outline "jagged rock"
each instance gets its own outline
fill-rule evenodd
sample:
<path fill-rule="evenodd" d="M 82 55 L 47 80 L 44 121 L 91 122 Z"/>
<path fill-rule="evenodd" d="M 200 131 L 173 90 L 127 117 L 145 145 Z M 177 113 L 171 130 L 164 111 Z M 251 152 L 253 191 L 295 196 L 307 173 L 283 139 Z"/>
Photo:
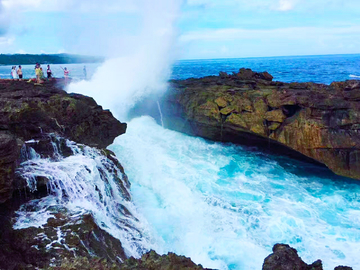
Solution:
<path fill-rule="evenodd" d="M 0 269 L 32 269 L 45 268 L 51 266 L 60 266 L 65 258 L 69 260 L 73 260 L 78 257 L 85 258 L 91 261 L 95 258 L 101 258 L 111 265 L 114 264 L 119 267 L 121 260 L 125 260 L 126 256 L 122 247 L 121 242 L 102 229 L 94 222 L 93 217 L 89 214 L 80 215 L 77 213 L 72 214 L 63 209 L 58 209 L 52 213 L 53 217 L 49 218 L 46 224 L 41 227 L 30 227 L 25 229 L 13 230 L 9 230 L 6 236 L 3 235 L 1 246 L 3 247 L 0 253 Z"/>
<path fill-rule="evenodd" d="M 309 265 L 304 262 L 297 254 L 297 250 L 293 248 L 286 244 L 275 244 L 273 247 L 273 253 L 266 257 L 264 261 L 262 269 L 265 270 L 323 270 L 322 264 L 321 260 L 318 260 Z M 347 266 L 338 266 L 333 270 L 352 270 L 352 268 Z"/>
<path fill-rule="evenodd" d="M 16 162 L 19 157 L 20 150 L 17 143 L 16 137 L 10 133 L 6 131 L 0 131 L 0 203 L 1 203 L 11 198 L 13 189 L 13 182 L 15 175 Z"/>
<path fill-rule="evenodd" d="M 247 69 L 240 69 L 239 73 L 227 77 L 223 76 L 212 76 L 196 79 L 170 81 L 171 90 L 164 98 L 162 106 L 165 126 L 179 131 L 217 141 L 230 142 L 261 147 L 267 150 L 316 163 L 325 165 L 337 174 L 360 180 L 360 83 L 356 81 L 336 82 L 329 85 L 310 83 L 286 83 L 270 81 L 270 77 L 265 73 L 257 73 Z"/>
<path fill-rule="evenodd" d="M 219 77 L 224 78 L 226 78 L 230 76 L 225 72 L 219 72 Z"/>
<path fill-rule="evenodd" d="M 268 256 L 264 261 L 262 269 L 265 270 L 323 270 L 321 260 L 316 261 L 310 265 L 306 264 L 298 255 L 296 249 L 292 248 L 286 244 L 275 244 L 273 248 L 273 253 Z"/>
<path fill-rule="evenodd" d="M 150 251 L 145 254 L 139 259 L 132 258 L 126 259 L 121 265 L 112 264 L 107 260 L 99 258 L 94 258 L 80 257 L 70 260 L 65 258 L 60 266 L 45 268 L 48 270 L 75 270 L 79 269 L 86 270 L 113 270 L 117 269 L 126 270 L 192 270 L 212 270 L 207 268 L 203 268 L 201 265 L 197 265 L 190 260 L 192 259 L 177 255 L 173 253 L 169 253 L 161 256 L 154 251 Z"/>
<path fill-rule="evenodd" d="M 26 81 L 4 80 L 0 80 L 0 192 L 0 204 L 11 198 L 14 188 L 14 171 L 19 162 L 19 157 L 20 149 L 24 141 L 30 140 L 36 138 L 43 138 L 45 134 L 54 133 L 79 143 L 100 148 L 104 148 L 113 142 L 114 138 L 126 132 L 126 124 L 120 122 L 112 116 L 111 112 L 107 110 L 103 110 L 101 106 L 97 105 L 93 98 L 77 94 L 68 94 L 59 88 L 56 80 L 44 82 L 42 85 L 35 85 Z M 42 147 L 44 156 L 46 144 L 41 146 L 42 141 L 37 147 Z"/>
<path fill-rule="evenodd" d="M 272 75 L 271 75 L 267 72 L 263 72 L 259 73 L 255 72 L 250 69 L 241 68 L 238 73 L 235 73 L 234 76 L 235 76 L 239 79 L 244 80 L 263 79 L 262 80 L 272 81 L 273 77 Z M 221 75 L 220 76 L 221 78 Z"/>
<path fill-rule="evenodd" d="M 103 110 L 101 106 L 97 105 L 93 98 L 77 94 L 69 94 L 57 87 L 56 81 L 47 81 L 40 85 L 35 86 L 31 83 L 23 81 L 3 80 L 0 83 L 0 126 L 1 130 L 8 130 L 18 137 L 24 140 L 29 140 L 42 133 L 57 133 L 76 142 L 85 144 L 91 146 L 96 146 L 100 148 L 104 148 L 113 142 L 114 138 L 121 134 L 125 133 L 126 128 L 126 124 L 120 122 L 112 116 L 111 112 L 107 110 Z"/>
<path fill-rule="evenodd" d="M 180 256 L 170 252 L 166 255 L 162 255 L 162 256 L 158 254 L 154 251 L 150 251 L 142 256 L 139 260 L 132 257 L 126 260 L 121 266 L 121 270 L 171 270 L 169 269 L 178 270 L 190 270 L 192 269 L 197 270 L 208 269 L 201 266 L 202 265 L 197 265 L 188 258 L 184 256 Z"/>

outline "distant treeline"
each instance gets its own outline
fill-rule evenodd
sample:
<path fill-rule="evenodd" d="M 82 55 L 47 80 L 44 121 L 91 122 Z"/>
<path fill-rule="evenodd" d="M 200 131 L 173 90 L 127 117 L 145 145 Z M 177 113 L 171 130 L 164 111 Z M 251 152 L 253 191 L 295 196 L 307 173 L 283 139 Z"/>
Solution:
<path fill-rule="evenodd" d="M 84 63 L 97 63 L 105 61 L 103 57 L 89 56 L 78 55 L 66 54 L 38 54 L 40 55 L 32 54 L 0 54 L 0 65 L 23 65 L 40 63 L 41 64 L 61 64 Z"/>

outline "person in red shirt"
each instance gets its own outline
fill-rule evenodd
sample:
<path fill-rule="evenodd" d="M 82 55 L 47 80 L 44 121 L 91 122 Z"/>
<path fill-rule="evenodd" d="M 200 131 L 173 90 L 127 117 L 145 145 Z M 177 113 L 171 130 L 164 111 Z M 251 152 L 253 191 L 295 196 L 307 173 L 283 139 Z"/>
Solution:
<path fill-rule="evenodd" d="M 66 67 L 64 68 L 60 67 L 62 68 L 64 72 L 65 84 L 66 86 L 68 83 L 69 71 Z"/>

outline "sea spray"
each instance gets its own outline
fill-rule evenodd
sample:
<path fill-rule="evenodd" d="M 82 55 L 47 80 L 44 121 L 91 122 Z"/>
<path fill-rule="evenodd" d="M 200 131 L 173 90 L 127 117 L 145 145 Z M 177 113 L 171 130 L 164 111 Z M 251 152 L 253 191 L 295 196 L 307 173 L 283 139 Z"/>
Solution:
<path fill-rule="evenodd" d="M 17 220 L 13 228 L 18 229 L 34 226 L 39 227 L 46 223 L 51 214 L 51 209 L 60 209 L 65 207 L 71 213 L 91 213 L 99 227 L 103 229 L 121 241 L 127 255 L 138 257 L 146 250 L 151 248 L 145 228 L 143 227 L 146 223 L 137 213 L 129 193 L 129 183 L 126 177 L 114 163 L 99 150 L 82 145 L 78 145 L 68 140 L 67 145 L 74 153 L 66 158 L 59 152 L 56 143 L 60 140 L 53 136 L 54 154 L 47 158 L 41 158 L 31 146 L 38 142 L 28 142 L 22 149 L 24 160 L 17 170 L 17 174 L 26 181 L 31 192 L 36 191 L 39 180 L 47 179 L 48 196 L 38 200 L 31 201 L 21 207 L 17 214 Z"/>
<path fill-rule="evenodd" d="M 69 85 L 68 91 L 73 92 L 80 93 L 94 97 L 97 102 L 106 109 L 110 109 L 119 120 L 126 120 L 128 110 L 134 106 L 137 102 L 149 96 L 153 97 L 162 94 L 166 89 L 166 84 L 171 72 L 171 64 L 175 56 L 173 44 L 176 38 L 176 31 L 174 27 L 174 23 L 178 14 L 181 2 L 176 0 L 168 1 L 164 0 L 158 1 L 144 1 L 139 1 L 138 8 L 141 12 L 141 30 L 127 41 L 127 45 L 131 50 L 126 50 L 126 55 L 122 54 L 122 47 L 120 46 L 114 50 L 113 54 L 95 73 L 90 81 L 83 81 Z M 116 32 L 111 35 L 117 35 Z"/>

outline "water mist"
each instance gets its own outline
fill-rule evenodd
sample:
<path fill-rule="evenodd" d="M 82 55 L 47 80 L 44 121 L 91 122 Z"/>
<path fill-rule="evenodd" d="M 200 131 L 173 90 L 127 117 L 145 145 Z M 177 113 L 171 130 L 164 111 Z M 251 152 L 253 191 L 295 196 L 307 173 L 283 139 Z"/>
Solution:
<path fill-rule="evenodd" d="M 90 81 L 83 81 L 76 83 L 70 85 L 68 91 L 79 93 L 93 97 L 101 105 L 106 109 L 110 109 L 119 120 L 125 120 L 127 111 L 131 108 L 139 101 L 149 96 L 159 95 L 165 91 L 166 87 L 166 81 L 169 77 L 171 64 L 174 59 L 173 47 L 176 36 L 176 31 L 174 27 L 174 23 L 177 17 L 181 2 L 176 0 L 170 1 L 165 0 L 153 2 L 144 0 L 139 2 L 138 6 L 141 17 L 141 26 L 139 32 L 133 36 L 129 37 L 126 42 L 126 47 L 124 51 L 121 45 L 111 44 L 112 56 L 99 68 Z"/>

